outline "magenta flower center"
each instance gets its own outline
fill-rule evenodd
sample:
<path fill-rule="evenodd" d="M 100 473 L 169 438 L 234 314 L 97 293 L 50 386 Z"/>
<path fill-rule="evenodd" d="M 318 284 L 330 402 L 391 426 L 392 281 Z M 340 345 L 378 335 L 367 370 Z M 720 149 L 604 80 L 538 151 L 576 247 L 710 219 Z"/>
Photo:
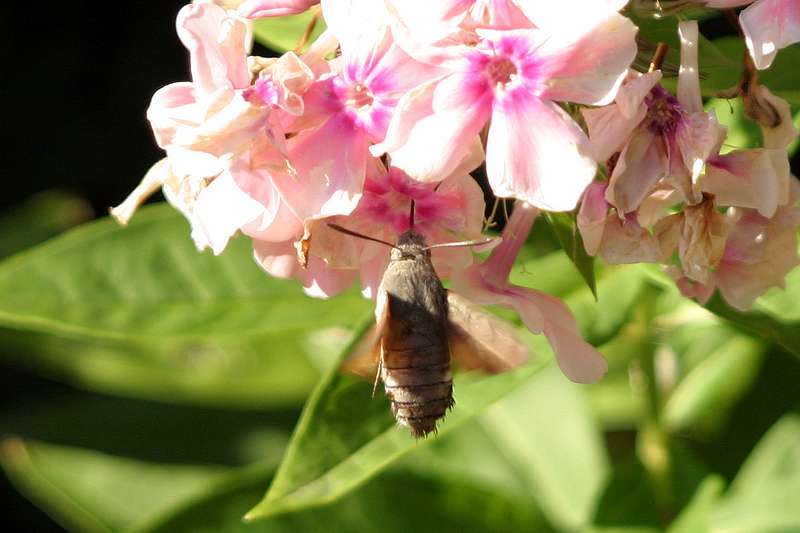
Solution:
<path fill-rule="evenodd" d="M 645 122 L 649 130 L 655 134 L 672 134 L 676 129 L 678 124 L 682 118 L 682 108 L 678 100 L 672 95 L 659 86 L 655 86 L 645 99 L 645 103 L 648 107 Z"/>
<path fill-rule="evenodd" d="M 486 73 L 488 77 L 494 85 L 500 84 L 505 85 L 514 80 L 517 76 L 518 71 L 513 61 L 507 58 L 498 58 L 490 61 L 486 68 Z"/>

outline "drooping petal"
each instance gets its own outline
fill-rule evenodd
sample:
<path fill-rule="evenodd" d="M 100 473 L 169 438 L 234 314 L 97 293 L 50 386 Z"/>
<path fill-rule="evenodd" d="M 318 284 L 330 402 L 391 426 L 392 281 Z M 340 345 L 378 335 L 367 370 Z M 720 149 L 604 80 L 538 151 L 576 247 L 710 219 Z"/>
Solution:
<path fill-rule="evenodd" d="M 514 97 L 505 99 L 494 106 L 488 138 L 486 164 L 488 180 L 496 196 L 519 198 L 537 207 L 553 211 L 568 211 L 573 209 L 596 173 L 596 164 L 589 155 L 591 151 L 587 137 L 574 121 L 560 108 L 553 103 L 544 101 L 526 93 L 518 92 Z"/>
<path fill-rule="evenodd" d="M 137 208 L 166 182 L 170 173 L 169 162 L 166 157 L 157 162 L 149 169 L 140 183 L 128 196 L 122 203 L 117 206 L 110 209 L 110 214 L 120 225 L 127 225 Z"/>
<path fill-rule="evenodd" d="M 629 19 L 617 14 L 613 14 L 587 32 L 577 35 L 564 33 L 549 36 L 536 51 L 537 61 L 541 62 L 542 75 L 548 79 L 546 87 L 540 96 L 544 99 L 559 101 L 565 101 L 593 105 L 604 105 L 610 103 L 615 97 L 620 86 L 626 77 L 630 65 L 636 56 L 637 50 L 635 39 L 637 28 Z M 541 5 L 550 5 L 544 1 Z"/>
<path fill-rule="evenodd" d="M 759 0 L 740 13 L 740 23 L 745 36 L 746 45 L 758 69 L 766 69 L 771 65 L 779 49 L 800 41 L 800 4 L 795 0 Z"/>

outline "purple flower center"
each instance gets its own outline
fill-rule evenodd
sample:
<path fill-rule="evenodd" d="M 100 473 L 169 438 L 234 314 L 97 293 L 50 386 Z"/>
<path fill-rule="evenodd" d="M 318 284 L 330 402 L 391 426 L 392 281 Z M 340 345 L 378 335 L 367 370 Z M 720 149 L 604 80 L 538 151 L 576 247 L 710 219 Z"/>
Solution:
<path fill-rule="evenodd" d="M 493 85 L 502 84 L 500 85 L 505 85 L 514 80 L 517 76 L 518 71 L 516 66 L 512 60 L 504 57 L 500 57 L 489 62 L 486 68 L 486 73 Z"/>
<path fill-rule="evenodd" d="M 670 94 L 660 86 L 656 85 L 644 100 L 647 107 L 647 114 L 645 120 L 647 126 L 652 133 L 657 134 L 672 134 L 676 129 L 678 124 L 682 118 L 683 110 L 677 98 Z"/>

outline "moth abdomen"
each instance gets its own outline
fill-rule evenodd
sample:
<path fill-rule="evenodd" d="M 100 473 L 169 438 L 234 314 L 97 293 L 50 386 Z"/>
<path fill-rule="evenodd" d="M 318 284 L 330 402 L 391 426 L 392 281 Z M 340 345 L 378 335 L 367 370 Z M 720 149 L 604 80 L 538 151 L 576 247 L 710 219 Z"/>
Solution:
<path fill-rule="evenodd" d="M 392 412 L 399 424 L 408 427 L 415 438 L 423 437 L 436 429 L 436 424 L 453 404 L 452 392 L 453 388 L 449 357 L 444 360 L 441 346 L 431 346 L 426 350 L 417 351 L 413 357 L 408 357 L 405 350 L 385 350 L 381 375 L 387 397 L 390 401 Z"/>

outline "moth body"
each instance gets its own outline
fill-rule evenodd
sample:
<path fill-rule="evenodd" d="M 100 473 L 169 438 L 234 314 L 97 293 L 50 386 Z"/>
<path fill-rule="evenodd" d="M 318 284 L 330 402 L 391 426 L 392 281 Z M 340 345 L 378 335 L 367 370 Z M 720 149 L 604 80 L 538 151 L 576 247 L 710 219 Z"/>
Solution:
<path fill-rule="evenodd" d="M 381 311 L 384 320 L 380 341 L 380 376 L 391 405 L 391 410 L 398 423 L 408 427 L 414 437 L 422 437 L 435 430 L 437 421 L 442 418 L 453 404 L 453 390 L 448 341 L 448 303 L 447 294 L 434 269 L 424 238 L 410 229 L 400 237 L 396 246 L 392 249 L 390 261 L 379 288 L 379 305 L 385 306 Z"/>

